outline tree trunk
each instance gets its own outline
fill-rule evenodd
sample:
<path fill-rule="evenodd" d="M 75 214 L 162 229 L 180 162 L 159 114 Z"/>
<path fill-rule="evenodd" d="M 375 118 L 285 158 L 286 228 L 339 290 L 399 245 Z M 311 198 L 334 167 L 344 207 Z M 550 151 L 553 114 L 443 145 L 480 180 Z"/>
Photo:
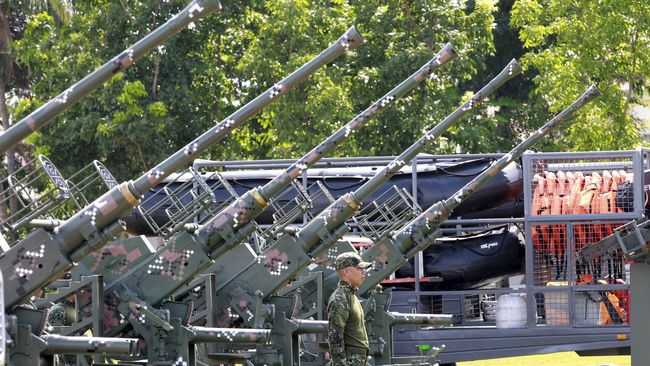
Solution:
<path fill-rule="evenodd" d="M 8 111 L 5 98 L 5 87 L 3 78 L 0 77 L 0 119 L 2 123 L 3 130 L 6 130 L 8 123 Z M 6 221 L 7 215 L 7 209 L 4 198 L 5 197 L 4 190 L 4 186 L 0 183 L 0 220 Z M 5 178 L 3 173 L 1 178 Z"/>
<path fill-rule="evenodd" d="M 7 19 L 1 6 L 0 9 L 0 50 L 1 54 L 0 63 L 2 74 L 0 74 L 0 119 L 3 131 L 5 131 L 10 127 L 9 122 L 9 115 L 6 100 L 6 91 L 7 81 L 12 79 L 11 67 L 13 64 L 13 59 L 11 56 L 11 36 Z M 11 199 L 8 208 L 6 199 L 7 195 L 4 191 L 7 187 L 0 185 L 0 220 L 5 221 L 8 215 L 17 212 L 18 208 L 18 203 L 16 199 Z M 14 149 L 12 148 L 7 150 L 6 155 L 6 177 L 3 173 L 1 177 L 4 180 L 8 175 L 12 175 L 15 171 L 15 158 Z"/>
<path fill-rule="evenodd" d="M 160 49 L 156 49 L 154 57 L 154 76 L 152 86 L 152 99 L 155 100 L 157 99 L 157 95 L 158 81 L 160 69 L 161 55 Z M 156 15 L 160 13 L 160 3 L 156 1 L 156 11 L 152 17 L 152 29 L 156 29 L 158 27 L 156 19 Z"/>
<path fill-rule="evenodd" d="M 0 219 L 2 222 L 6 222 L 7 218 L 18 211 L 18 202 L 16 197 L 9 198 L 9 207 L 7 207 L 7 199 L 11 194 L 11 192 L 5 192 L 5 188 L 4 184 L 0 184 Z M 2 122 L 3 131 L 9 128 L 9 115 L 5 97 L 6 93 L 4 79 L 0 78 L 0 118 Z M 3 173 L 1 177 L 3 181 L 7 176 L 12 175 L 15 171 L 15 161 L 14 148 L 9 148 L 6 153 L 6 177 Z M 13 233 L 5 239 L 9 242 L 13 242 L 18 239 L 17 233 Z"/>

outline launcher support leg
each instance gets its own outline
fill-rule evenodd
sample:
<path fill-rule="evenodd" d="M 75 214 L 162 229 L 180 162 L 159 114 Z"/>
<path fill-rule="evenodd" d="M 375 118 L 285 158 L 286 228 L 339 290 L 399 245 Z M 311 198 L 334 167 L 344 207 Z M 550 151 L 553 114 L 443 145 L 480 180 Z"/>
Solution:
<path fill-rule="evenodd" d="M 647 311 L 650 307 L 650 293 L 647 282 L 650 277 L 650 265 L 643 263 L 632 263 L 630 269 L 630 302 L 631 316 L 630 320 L 631 346 L 632 366 L 641 366 L 650 365 L 650 350 L 647 345 L 650 344 L 650 312 Z"/>
<path fill-rule="evenodd" d="M 204 274 L 205 285 L 206 307 L 207 307 L 206 326 L 209 327 L 217 327 L 217 318 L 215 302 L 216 296 L 215 297 L 216 289 L 216 276 L 214 273 Z M 218 346 L 213 343 L 208 343 L 206 346 L 208 353 L 212 353 L 214 354 L 218 352 Z"/>

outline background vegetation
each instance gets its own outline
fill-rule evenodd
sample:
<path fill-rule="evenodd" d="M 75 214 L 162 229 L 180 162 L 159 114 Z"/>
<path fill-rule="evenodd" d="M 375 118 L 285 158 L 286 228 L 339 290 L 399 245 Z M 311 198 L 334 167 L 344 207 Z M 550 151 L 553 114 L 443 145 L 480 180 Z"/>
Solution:
<path fill-rule="evenodd" d="M 459 57 L 335 152 L 338 156 L 398 154 L 501 70 L 512 57 L 521 60 L 526 74 L 511 81 L 475 114 L 452 128 L 427 152 L 434 153 L 506 151 L 577 97 L 592 83 L 596 83 L 605 95 L 579 115 L 573 125 L 557 131 L 537 148 L 552 151 L 630 149 L 641 144 L 640 124 L 630 112 L 647 90 L 650 73 L 650 7 L 645 0 L 566 1 L 562 0 L 328 0 L 245 0 L 223 1 L 224 11 L 204 19 L 178 34 L 10 152 L 4 162 L 5 171 L 10 171 L 35 154 L 44 153 L 68 176 L 95 158 L 105 163 L 119 180 L 135 178 L 333 43 L 350 25 L 356 25 L 367 42 L 347 55 L 336 60 L 201 157 L 222 160 L 298 157 L 412 73 L 448 41 L 459 51 Z M 54 1 L 0 0 L 0 117 L 5 129 L 166 21 L 185 6 L 185 0 L 60 0 Z"/>

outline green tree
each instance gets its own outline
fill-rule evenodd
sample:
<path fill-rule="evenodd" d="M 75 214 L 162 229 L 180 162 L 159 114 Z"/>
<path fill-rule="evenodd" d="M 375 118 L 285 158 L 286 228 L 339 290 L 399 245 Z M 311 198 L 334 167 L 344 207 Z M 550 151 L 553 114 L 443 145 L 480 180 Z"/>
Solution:
<path fill-rule="evenodd" d="M 545 103 L 530 92 L 534 87 L 533 80 L 535 76 L 534 70 L 529 70 L 508 83 L 497 90 L 482 113 L 472 113 L 466 121 L 452 127 L 447 135 L 451 138 L 462 152 L 479 153 L 509 151 L 522 139 L 529 135 L 547 121 L 548 115 Z M 484 71 L 479 73 L 460 86 L 461 90 L 473 91 L 479 89 L 488 82 L 512 59 L 520 60 L 524 53 L 523 45 L 518 36 L 518 31 L 510 25 L 510 17 L 511 9 L 515 0 L 499 0 L 497 5 L 498 9 L 495 15 L 495 26 L 492 32 L 494 41 L 494 55 L 485 58 Z M 552 149 L 553 139 L 547 138 L 536 144 L 535 149 Z"/>
<path fill-rule="evenodd" d="M 205 77 L 210 74 L 208 60 L 215 56 L 215 50 L 203 48 L 204 45 L 213 46 L 210 39 L 221 31 L 223 26 L 212 27 L 199 21 L 194 28 L 182 32 L 136 63 L 123 74 L 106 83 L 104 88 L 92 94 L 52 122 L 33 137 L 37 152 L 46 153 L 67 176 L 95 158 L 105 162 L 118 179 L 128 179 L 159 161 L 195 136 L 205 126 L 214 122 L 215 109 L 214 96 L 220 81 Z M 32 110 L 89 73 L 160 25 L 184 7 L 185 1 L 122 2 L 102 1 L 76 2 L 77 8 L 70 24 L 60 29 L 53 27 L 54 20 L 45 13 L 32 17 L 26 27 L 23 38 L 17 43 L 16 50 L 19 59 L 30 74 L 29 98 L 24 98 L 14 112 L 18 117 Z"/>
<path fill-rule="evenodd" d="M 517 0 L 512 11 L 512 24 L 519 28 L 520 37 L 528 51 L 522 60 L 524 67 L 536 70 L 535 85 L 535 94 L 546 102 L 551 113 L 559 111 L 583 92 L 590 83 L 596 83 L 603 93 L 597 102 L 586 108 L 559 141 L 560 146 L 573 150 L 613 150 L 634 148 L 640 141 L 638 121 L 630 114 L 631 105 L 638 102 L 648 86 L 650 71 L 650 4 L 643 0 L 619 1 L 615 0 L 574 2 L 559 0 Z"/>
<path fill-rule="evenodd" d="M 238 159 L 295 157 L 306 151 L 395 86 L 425 62 L 447 42 L 453 43 L 461 56 L 424 84 L 337 150 L 336 155 L 396 154 L 412 143 L 459 104 L 466 91 L 475 89 L 471 82 L 478 75 L 489 80 L 503 65 L 488 71 L 486 64 L 495 52 L 493 36 L 497 0 L 454 1 L 432 0 L 353 1 L 259 0 L 226 5 L 225 11 L 198 22 L 193 28 L 183 31 L 58 118 L 31 139 L 38 152 L 46 153 L 67 176 L 93 158 L 103 161 L 120 180 L 132 178 L 179 148 L 317 54 L 355 23 L 367 43 L 320 70 L 306 82 L 258 115 L 202 157 L 220 159 Z M 58 27 L 55 19 L 44 13 L 31 17 L 20 40 L 14 48 L 23 68 L 29 71 L 29 89 L 13 112 L 15 120 L 48 100 L 177 13 L 184 5 L 185 1 L 116 2 L 105 0 L 75 1 L 75 11 L 68 26 Z M 492 151 L 512 140 L 507 138 L 498 143 L 482 134 L 469 135 L 463 132 L 484 124 L 494 101 L 484 105 L 479 113 L 485 119 L 465 122 L 430 152 L 449 152 L 460 146 L 463 151 Z M 497 102 L 504 107 L 508 100 Z"/>
<path fill-rule="evenodd" d="M 367 42 L 349 55 L 336 62 L 326 71 L 320 72 L 293 97 L 287 96 L 284 100 L 270 108 L 260 125 L 249 124 L 245 139 L 239 138 L 245 157 L 293 157 L 307 150 L 355 115 L 363 110 L 416 70 L 447 42 L 454 44 L 461 56 L 450 65 L 440 70 L 437 76 L 415 90 L 368 127 L 362 130 L 336 151 L 337 155 L 350 155 L 397 154 L 412 143 L 437 122 L 457 106 L 463 93 L 460 84 L 484 70 L 484 62 L 493 52 L 492 31 L 494 24 L 495 1 L 402 1 L 328 2 L 275 0 L 264 3 L 266 16 L 261 19 L 259 39 L 247 51 L 241 65 L 249 76 L 282 68 L 289 69 L 293 64 L 281 61 L 290 47 L 306 48 L 315 54 L 325 43 L 330 42 L 352 24 L 356 24 Z M 438 151 L 450 151 L 448 147 L 466 143 L 451 136 L 452 141 L 441 145 Z M 268 47 L 278 40 L 288 40 L 283 47 Z M 268 65 L 268 60 L 280 60 Z"/>
<path fill-rule="evenodd" d="M 47 1 L 6 1 L 0 4 L 0 123 L 3 130 L 9 129 L 11 122 L 11 118 L 7 101 L 7 95 L 16 95 L 25 82 L 22 70 L 16 63 L 15 57 L 12 51 L 12 44 L 15 37 L 22 35 L 22 25 L 28 15 L 43 10 L 50 10 L 62 24 L 68 23 L 73 10 L 70 3 L 66 0 L 51 0 Z M 7 149 L 5 162 L 0 172 L 0 181 L 15 172 L 17 168 L 16 153 L 18 154 L 23 163 L 29 160 L 30 150 L 25 144 L 18 144 L 15 148 Z M 2 220 L 6 219 L 8 207 L 4 207 L 6 201 L 2 200 L 0 211 L 0 216 Z M 10 203 L 12 213 L 17 210 L 17 201 L 13 198 Z M 0 197 L 4 197 L 4 187 L 0 187 Z"/>

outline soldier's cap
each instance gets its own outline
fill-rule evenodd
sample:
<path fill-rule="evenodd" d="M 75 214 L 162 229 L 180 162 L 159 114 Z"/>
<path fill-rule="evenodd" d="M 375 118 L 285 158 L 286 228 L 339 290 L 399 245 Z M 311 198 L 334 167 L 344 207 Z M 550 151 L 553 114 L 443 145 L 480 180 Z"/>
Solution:
<path fill-rule="evenodd" d="M 373 264 L 369 262 L 364 262 L 358 254 L 354 252 L 346 252 L 337 256 L 334 263 L 336 270 L 338 270 L 352 266 L 362 268 L 364 269 L 369 267 Z"/>

